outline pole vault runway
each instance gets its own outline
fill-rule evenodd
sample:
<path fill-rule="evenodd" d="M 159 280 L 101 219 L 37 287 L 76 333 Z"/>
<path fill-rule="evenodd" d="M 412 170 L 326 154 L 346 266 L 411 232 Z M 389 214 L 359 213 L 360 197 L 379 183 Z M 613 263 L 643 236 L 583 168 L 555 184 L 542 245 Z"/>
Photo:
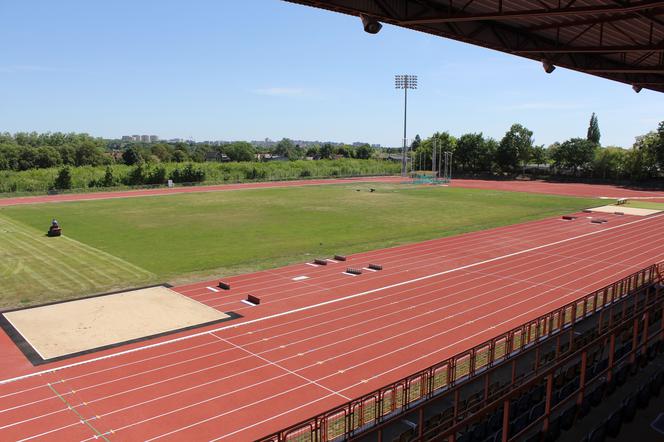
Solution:
<path fill-rule="evenodd" d="M 174 288 L 179 292 L 219 310 L 240 312 L 242 319 L 39 367 L 2 368 L 0 386 L 0 440 L 122 440 L 208 440 L 241 441 L 252 440 L 291 425 L 448 358 L 658 261 L 664 260 L 664 214 L 646 217 L 606 215 L 607 224 L 592 224 L 583 212 L 576 220 L 549 219 L 353 255 L 346 261 L 317 266 L 306 263 L 225 279 L 231 286 L 230 291 L 216 289 L 217 280 Z M 17 359 L 15 348 L 0 339 L 0 355 Z M 261 298 L 259 306 L 249 306 L 241 301 L 249 294 Z M 347 267 L 365 268 L 357 277 L 344 273 Z M 384 270 L 366 271 L 368 264 L 381 264 Z"/>

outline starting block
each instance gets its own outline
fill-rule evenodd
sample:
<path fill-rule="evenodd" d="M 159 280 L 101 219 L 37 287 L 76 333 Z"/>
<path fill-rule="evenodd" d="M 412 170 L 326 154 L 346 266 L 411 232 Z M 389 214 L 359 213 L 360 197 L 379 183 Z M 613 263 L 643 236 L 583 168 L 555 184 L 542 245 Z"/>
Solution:
<path fill-rule="evenodd" d="M 260 298 L 256 297 L 252 295 L 248 295 L 247 297 L 247 301 L 250 303 L 257 305 L 261 304 L 260 303 Z"/>
<path fill-rule="evenodd" d="M 592 210 L 590 209 L 583 209 L 582 212 L 587 213 L 592 213 Z"/>
<path fill-rule="evenodd" d="M 334 258 L 334 260 L 339 261 L 346 261 L 346 256 L 340 255 L 335 255 Z"/>
<path fill-rule="evenodd" d="M 376 270 L 378 271 L 383 269 L 382 265 L 374 264 L 370 264 L 369 263 L 368 268 L 372 270 Z"/>
<path fill-rule="evenodd" d="M 314 262 L 314 264 L 321 265 L 327 265 L 327 260 L 323 259 L 315 259 Z"/>
<path fill-rule="evenodd" d="M 362 274 L 362 270 L 357 268 L 347 268 L 346 271 L 346 273 L 354 275 L 358 275 Z"/>
<path fill-rule="evenodd" d="M 607 221 L 606 219 L 594 218 L 596 219 L 591 219 L 591 223 L 599 224 L 606 223 Z"/>
<path fill-rule="evenodd" d="M 224 290 L 230 290 L 230 284 L 222 281 L 221 280 L 218 284 L 218 287 Z"/>
<path fill-rule="evenodd" d="M 578 218 L 575 216 L 567 215 L 563 215 L 562 218 L 564 220 L 574 220 Z"/>
<path fill-rule="evenodd" d="M 620 212 L 618 211 L 613 213 L 616 215 L 621 216 L 625 215 L 624 214 L 624 212 Z"/>

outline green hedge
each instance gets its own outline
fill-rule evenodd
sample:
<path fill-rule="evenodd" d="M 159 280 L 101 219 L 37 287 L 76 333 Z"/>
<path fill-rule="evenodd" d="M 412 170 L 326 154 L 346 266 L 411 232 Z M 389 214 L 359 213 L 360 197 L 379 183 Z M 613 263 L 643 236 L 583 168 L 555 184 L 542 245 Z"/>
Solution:
<path fill-rule="evenodd" d="M 136 166 L 119 165 L 103 166 L 70 167 L 72 191 L 89 191 L 109 189 L 103 185 L 110 182 L 117 183 L 113 188 L 119 188 L 154 185 L 163 185 L 168 178 L 177 183 L 197 182 L 206 184 L 305 179 L 324 177 L 344 177 L 374 175 L 390 175 L 399 173 L 401 166 L 397 163 L 378 160 L 339 159 L 338 160 L 294 161 L 223 163 L 210 162 L 206 163 L 164 163 L 143 165 L 138 171 Z M 45 193 L 54 187 L 54 183 L 59 172 L 59 168 L 48 168 L 23 171 L 0 171 L 0 193 L 7 194 Z M 109 181 L 108 170 L 113 176 Z"/>

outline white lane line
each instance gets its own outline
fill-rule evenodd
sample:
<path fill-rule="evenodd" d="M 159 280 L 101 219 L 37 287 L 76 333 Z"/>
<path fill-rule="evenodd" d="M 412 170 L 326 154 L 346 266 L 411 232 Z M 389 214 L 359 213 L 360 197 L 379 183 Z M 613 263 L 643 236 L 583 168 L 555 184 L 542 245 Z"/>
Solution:
<path fill-rule="evenodd" d="M 307 276 L 299 276 L 297 277 L 292 278 L 293 281 L 300 281 L 305 280 L 310 278 Z"/>
<path fill-rule="evenodd" d="M 98 373 L 121 368 L 125 366 L 134 365 L 149 360 L 169 356 L 173 354 L 188 350 L 202 346 L 211 344 L 210 342 L 185 349 L 160 354 L 160 355 L 145 359 L 141 359 L 137 361 L 118 365 L 113 367 L 98 371 L 89 372 L 89 374 L 74 377 L 68 379 L 76 379 L 90 375 L 93 375 Z M 0 395 L 0 398 L 7 396 L 15 395 L 25 391 L 29 391 L 44 387 L 40 384 L 39 386 L 26 389 L 5 395 Z M 523 238 L 529 238 L 541 235 L 541 231 L 538 230 L 531 233 L 529 229 L 528 234 L 529 235 Z M 302 321 L 300 320 L 291 321 L 284 324 L 271 326 L 267 329 Z M 429 254 L 441 251 L 439 249 L 433 247 L 427 250 L 433 250 Z M 426 244 L 433 243 L 440 240 L 430 240 L 420 244 Z M 446 263 L 453 258 L 452 256 L 445 258 L 447 259 L 441 263 Z M 393 250 L 393 248 L 389 249 L 382 249 L 381 251 L 384 256 L 386 250 Z M 342 308 L 334 310 L 334 312 L 342 310 L 349 307 L 342 307 Z M 524 242 L 516 239 L 510 239 L 510 241 L 519 242 Z M 408 263 L 419 262 L 419 260 L 417 261 L 409 260 Z M 314 316 L 324 315 L 327 313 L 320 313 Z M 507 237 L 503 238 L 501 236 L 501 240 L 507 240 Z M 538 227 L 539 229 L 541 223 L 537 222 Z M 554 233 L 561 233 L 556 230 Z M 364 303 L 370 302 L 372 301 L 364 301 Z M 378 299 L 383 299 L 382 297 Z"/>
<path fill-rule="evenodd" d="M 326 259 L 326 261 L 333 263 L 338 263 L 339 261 L 331 259 Z"/>
<path fill-rule="evenodd" d="M 368 271 L 373 272 L 377 272 L 377 270 L 366 267 L 362 269 Z"/>
<path fill-rule="evenodd" d="M 305 387 L 307 385 L 302 385 L 290 389 L 239 407 L 207 418 L 172 431 L 153 437 L 146 441 L 153 441 L 183 431 L 241 410 L 275 398 Z M 345 387 L 340 391 L 345 391 L 391 372 L 454 346 L 461 342 L 463 342 L 486 333 L 488 331 L 483 329 L 479 331 L 431 352 L 414 360 L 410 360 L 397 366 L 376 374 L 369 378 Z M 418 340 L 406 346 L 347 367 L 346 370 L 351 370 L 366 364 L 380 359 L 408 348 L 418 345 L 423 341 Z M 278 415 L 260 421 L 214 439 L 214 441 L 223 439 L 261 424 L 274 419 L 279 416 L 293 412 L 303 406 L 298 406 Z M 511 309 L 516 304 L 520 304 L 538 298 L 542 294 L 537 294 L 529 298 L 523 299 L 515 303 L 491 312 L 483 316 L 485 318 L 507 309 Z M 498 325 L 502 325 L 508 323 L 517 317 L 527 315 L 542 308 L 543 306 L 557 302 L 558 298 L 550 301 L 499 323 Z M 461 328 L 467 325 L 467 323 L 457 325 L 427 338 L 426 340 L 430 340 Z M 306 405 L 310 405 L 332 396 L 332 394 L 310 401 Z M 335 376 L 339 372 L 329 374 L 318 379 L 320 381 Z M 171 410 L 158 416 L 153 416 L 150 420 L 170 414 Z M 199 404 L 195 403 L 184 407 L 177 411 L 181 411 Z M 209 398 L 199 403 L 204 403 L 218 398 Z"/>
<path fill-rule="evenodd" d="M 357 275 L 352 273 L 346 272 L 342 272 L 342 274 L 350 276 L 359 276 Z"/>
<path fill-rule="evenodd" d="M 243 300 L 240 302 L 242 302 L 250 306 L 254 307 L 258 304 L 255 304 L 247 300 Z M 212 332 L 213 331 L 209 332 L 211 334 Z"/>
<path fill-rule="evenodd" d="M 364 296 L 448 274 L 516 256 L 583 238 L 630 226 L 636 224 L 662 218 L 664 214 L 659 214 L 603 229 L 594 231 L 542 245 L 533 247 L 519 251 L 454 268 L 412 279 L 353 294 L 311 305 L 298 308 L 222 327 L 160 342 L 82 361 L 62 366 L 5 379 L 0 381 L 0 385 L 50 373 L 69 368 L 75 367 L 132 353 L 194 338 L 225 330 L 232 329 L 289 315 Z"/>
<path fill-rule="evenodd" d="M 334 390 L 324 386 L 320 384 L 314 380 L 308 378 L 300 374 L 286 368 L 279 364 L 265 358 L 241 346 L 235 344 L 225 339 L 218 336 L 213 333 L 211 335 L 227 344 L 232 346 L 253 356 L 265 362 L 291 374 L 304 380 L 311 384 L 315 385 L 325 390 L 341 397 L 347 400 L 351 400 L 351 398 L 340 393 Z"/>
<path fill-rule="evenodd" d="M 314 267 L 319 267 L 319 265 L 317 264 L 307 262 L 307 263 L 304 264 Z"/>
<path fill-rule="evenodd" d="M 131 407 L 126 407 L 123 409 L 117 410 L 110 413 L 108 414 L 112 414 L 118 411 L 121 411 L 132 407 L 130 406 Z M 157 399 L 152 399 L 152 400 L 142 403 L 134 405 L 135 406 L 141 405 L 145 403 L 151 402 Z M 301 367 L 298 371 L 309 367 L 314 365 L 312 363 L 312 365 L 304 367 Z M 171 396 L 176 393 L 172 393 L 168 395 L 166 395 L 166 397 Z M 197 388 L 195 387 L 191 387 L 185 390 L 185 391 L 190 389 L 193 388 Z M 571 296 L 572 293 L 568 294 L 565 296 Z M 198 387 L 201 387 L 206 384 L 201 384 L 203 385 L 199 385 Z M 282 359 L 285 360 L 292 358 L 293 357 Z M 253 385 L 257 385 L 259 384 L 263 382 L 261 382 Z M 277 362 L 281 362 L 283 360 L 281 360 Z M 496 328 L 494 327 L 496 326 L 492 327 L 490 328 Z M 320 347 L 322 348 L 326 347 L 324 346 L 325 347 Z M 278 376 L 280 377 L 284 376 L 282 375 L 283 376 Z M 580 292 L 582 290 L 581 288 Z M 514 294 L 513 292 L 512 295 Z M 447 319 L 449 318 L 444 318 Z M 468 321 L 471 322 L 473 321 Z M 222 379 L 217 379 L 220 380 Z"/>
<path fill-rule="evenodd" d="M 219 290 L 213 287 L 209 286 L 207 287 L 205 287 L 209 290 L 213 292 L 219 292 Z"/>

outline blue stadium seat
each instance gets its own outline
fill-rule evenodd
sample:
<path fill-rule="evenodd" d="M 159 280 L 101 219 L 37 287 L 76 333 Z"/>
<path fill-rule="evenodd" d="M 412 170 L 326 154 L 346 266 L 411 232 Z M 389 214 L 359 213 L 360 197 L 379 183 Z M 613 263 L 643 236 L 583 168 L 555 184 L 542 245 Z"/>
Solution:
<path fill-rule="evenodd" d="M 637 404 L 639 408 L 646 408 L 648 405 L 650 401 L 650 391 L 649 384 L 646 384 L 640 388 L 637 394 Z"/>
<path fill-rule="evenodd" d="M 561 428 L 564 430 L 569 430 L 572 426 L 574 422 L 577 409 L 576 404 L 574 404 L 563 412 L 561 416 Z"/>
<path fill-rule="evenodd" d="M 596 428 L 592 431 L 588 439 L 589 442 L 603 442 L 606 438 L 606 423 L 602 423 Z"/>
<path fill-rule="evenodd" d="M 607 422 L 607 434 L 612 437 L 616 437 L 620 431 L 622 425 L 622 421 L 621 410 L 617 410 L 608 417 Z"/>
<path fill-rule="evenodd" d="M 625 399 L 622 404 L 621 411 L 623 422 L 631 422 L 634 418 L 636 412 L 637 406 L 637 399 L 636 395 L 631 395 Z"/>
<path fill-rule="evenodd" d="M 541 402 L 537 404 L 531 409 L 529 417 L 530 422 L 531 422 L 544 415 L 545 409 L 545 403 L 546 402 L 542 401 Z"/>
<path fill-rule="evenodd" d="M 557 440 L 560 435 L 561 431 L 561 418 L 557 416 L 557 418 L 550 420 L 549 427 L 547 432 L 545 436 L 545 442 L 553 442 Z"/>

